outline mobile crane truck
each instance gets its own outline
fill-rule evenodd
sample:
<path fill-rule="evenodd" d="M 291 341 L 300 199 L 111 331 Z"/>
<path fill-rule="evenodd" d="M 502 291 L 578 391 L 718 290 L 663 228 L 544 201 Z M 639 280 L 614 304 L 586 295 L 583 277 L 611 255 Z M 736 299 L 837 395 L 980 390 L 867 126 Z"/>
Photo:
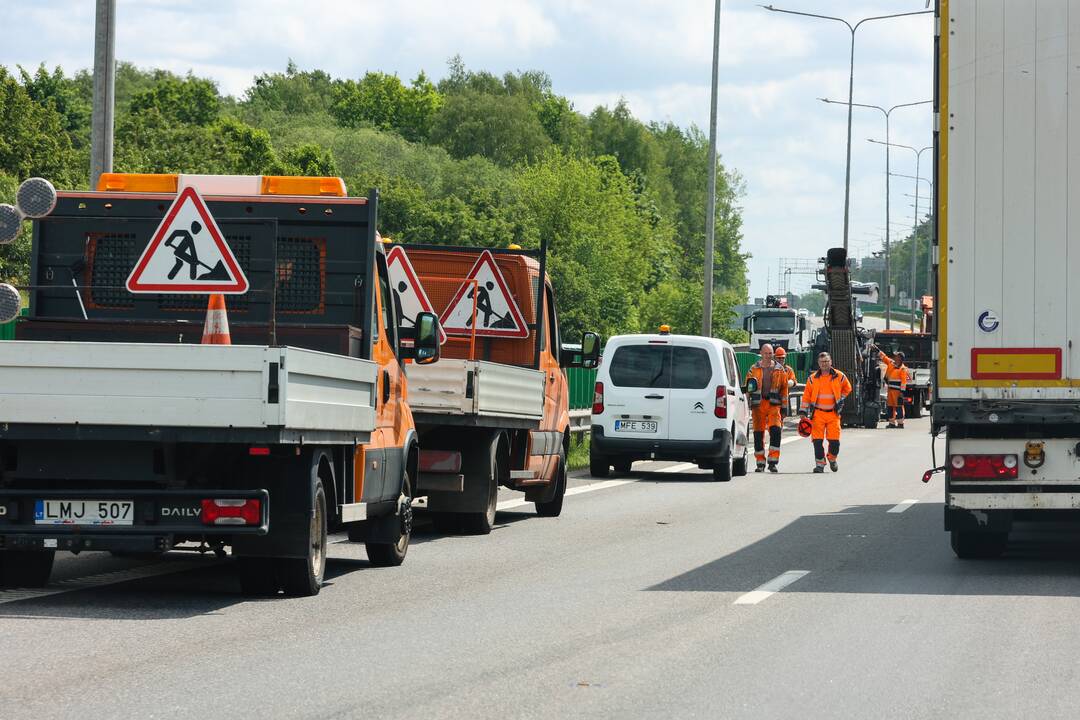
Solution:
<path fill-rule="evenodd" d="M 962 558 L 993 558 L 1004 553 L 1014 521 L 1080 521 L 1080 294 L 1072 287 L 1080 274 L 1080 154 L 1080 133 L 1076 62 L 1080 47 L 1075 30 L 1080 2 L 1051 0 L 1037 3 L 942 0 L 937 4 L 936 104 L 936 237 L 935 398 L 931 413 L 933 434 L 945 433 L 945 463 L 924 475 L 945 471 L 945 523 L 955 554 Z"/>
<path fill-rule="evenodd" d="M 538 250 L 473 248 L 436 245 L 397 245 L 390 250 L 392 280 L 405 308 L 430 308 L 439 314 L 445 335 L 441 361 L 436 364 L 410 369 L 410 400 L 421 442 L 419 495 L 427 497 L 427 507 L 438 530 L 486 535 L 494 526 L 498 487 L 523 491 L 540 516 L 559 516 L 565 492 L 569 443 L 569 393 L 564 367 L 596 367 L 601 339 L 593 332 L 584 332 L 579 349 L 562 348 L 554 290 L 546 271 L 546 241 Z"/>
<path fill-rule="evenodd" d="M 0 583 L 9 586 L 44 586 L 56 551 L 161 552 L 192 541 L 222 554 L 230 546 L 244 593 L 316 595 L 324 577 L 328 530 L 343 526 L 376 565 L 397 565 L 407 553 L 420 454 L 400 358 L 421 364 L 438 359 L 438 318 L 424 311 L 411 318 L 411 348 L 402 349 L 382 244 L 376 242 L 378 194 L 351 198 L 338 178 L 245 177 L 105 174 L 96 192 L 60 193 L 53 209 L 34 221 L 28 316 L 19 320 L 15 340 L 0 345 Z M 249 290 L 227 296 L 234 345 L 200 344 L 207 295 L 176 293 L 205 290 L 223 277 Z M 44 198 L 52 188 L 45 181 L 32 180 Z"/>

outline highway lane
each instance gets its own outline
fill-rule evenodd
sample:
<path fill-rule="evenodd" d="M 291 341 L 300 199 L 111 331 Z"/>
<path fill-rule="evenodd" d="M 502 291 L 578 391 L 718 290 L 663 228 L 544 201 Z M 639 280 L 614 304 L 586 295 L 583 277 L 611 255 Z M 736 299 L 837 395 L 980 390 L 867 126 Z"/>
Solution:
<path fill-rule="evenodd" d="M 443 537 L 422 530 L 403 568 L 371 568 L 359 546 L 334 544 L 327 585 L 316 599 L 242 599 L 227 562 L 170 555 L 164 562 L 194 569 L 10 602 L 0 592 L 0 663 L 8 671 L 0 690 L 4 717 L 462 717 L 818 717 L 1065 716 L 1080 702 L 1073 651 L 1079 635 L 1066 619 L 1080 611 L 1080 570 L 1073 559 L 1077 544 L 1042 534 L 1021 535 L 1001 562 L 962 562 L 953 557 L 941 525 L 941 481 L 924 486 L 918 478 L 930 462 L 928 424 L 923 419 L 900 431 L 847 431 L 838 474 L 812 475 L 809 442 L 796 438 L 784 445 L 781 475 L 751 475 L 724 485 L 683 464 L 638 463 L 622 485 L 576 476 L 561 519 L 538 519 L 527 506 L 504 510 L 491 537 Z M 85 556 L 59 564 L 68 579 L 103 568 L 148 567 L 129 560 Z"/>

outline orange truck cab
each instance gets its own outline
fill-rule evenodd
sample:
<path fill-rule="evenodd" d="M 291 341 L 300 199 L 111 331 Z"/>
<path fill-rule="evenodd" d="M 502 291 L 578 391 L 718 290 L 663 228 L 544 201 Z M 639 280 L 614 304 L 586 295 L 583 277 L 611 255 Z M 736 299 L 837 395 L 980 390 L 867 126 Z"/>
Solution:
<path fill-rule="evenodd" d="M 230 548 L 245 593 L 315 595 L 323 581 L 328 533 L 343 528 L 351 541 L 365 543 L 369 559 L 376 565 L 400 565 L 408 549 L 421 446 L 409 405 L 406 369 L 422 369 L 439 358 L 438 316 L 421 311 L 404 318 L 391 287 L 386 252 L 377 235 L 378 192 L 350 198 L 339 178 L 105 174 L 97 192 L 61 193 L 34 223 L 29 313 L 17 323 L 16 338 L 0 350 L 0 585 L 44 585 L 57 550 L 164 551 L 191 543 L 223 554 Z M 231 345 L 200 343 L 208 292 L 225 292 Z"/>
<path fill-rule="evenodd" d="M 393 288 L 405 309 L 427 309 L 439 315 L 443 336 L 440 362 L 410 369 L 410 400 L 421 444 L 419 495 L 423 495 L 438 529 L 487 534 L 494 524 L 498 489 L 504 487 L 524 492 L 541 516 L 559 516 L 565 491 L 569 440 L 568 384 L 564 369 L 571 366 L 595 367 L 599 354 L 599 336 L 585 331 L 579 349 L 562 347 L 554 289 L 545 271 L 546 245 L 538 251 L 440 246 L 396 245 L 388 253 Z"/>

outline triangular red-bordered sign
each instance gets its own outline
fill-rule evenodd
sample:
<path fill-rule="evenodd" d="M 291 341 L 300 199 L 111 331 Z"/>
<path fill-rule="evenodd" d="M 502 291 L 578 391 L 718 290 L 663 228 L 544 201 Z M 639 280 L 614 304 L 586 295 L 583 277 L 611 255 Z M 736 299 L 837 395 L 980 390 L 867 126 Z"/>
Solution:
<path fill-rule="evenodd" d="M 400 246 L 393 246 L 387 253 L 387 263 L 391 289 L 397 296 L 402 315 L 401 321 L 411 326 L 420 311 L 435 312 L 422 284 L 404 249 Z M 444 344 L 448 338 L 440 325 L 440 343 Z"/>
<path fill-rule="evenodd" d="M 476 336 L 521 338 L 528 337 L 529 329 L 502 273 L 499 269 L 491 252 L 484 249 L 439 319 L 445 332 L 452 335 L 472 335 L 474 331 L 472 327 L 474 306 L 473 288 L 477 294 L 475 305 Z M 477 280 L 475 287 L 471 280 Z"/>
<path fill-rule="evenodd" d="M 221 294 L 242 294 L 248 291 L 249 283 L 204 201 L 194 188 L 189 186 L 181 191 L 154 233 L 128 278 L 126 285 L 130 293 Z"/>

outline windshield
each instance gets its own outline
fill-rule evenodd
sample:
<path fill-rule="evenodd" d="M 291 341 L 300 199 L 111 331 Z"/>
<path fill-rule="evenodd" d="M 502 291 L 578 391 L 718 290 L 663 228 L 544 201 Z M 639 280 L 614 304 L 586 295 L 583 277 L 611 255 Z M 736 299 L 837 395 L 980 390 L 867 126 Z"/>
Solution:
<path fill-rule="evenodd" d="M 915 334 L 907 334 L 897 337 L 890 337 L 886 335 L 878 334 L 875 338 L 875 343 L 880 350 L 891 356 L 897 352 L 903 352 L 905 356 L 905 363 L 931 362 L 931 339 L 929 335 Z"/>
<path fill-rule="evenodd" d="M 756 314 L 753 318 L 753 331 L 756 333 L 787 334 L 791 334 L 795 332 L 795 318 L 794 314 Z"/>

